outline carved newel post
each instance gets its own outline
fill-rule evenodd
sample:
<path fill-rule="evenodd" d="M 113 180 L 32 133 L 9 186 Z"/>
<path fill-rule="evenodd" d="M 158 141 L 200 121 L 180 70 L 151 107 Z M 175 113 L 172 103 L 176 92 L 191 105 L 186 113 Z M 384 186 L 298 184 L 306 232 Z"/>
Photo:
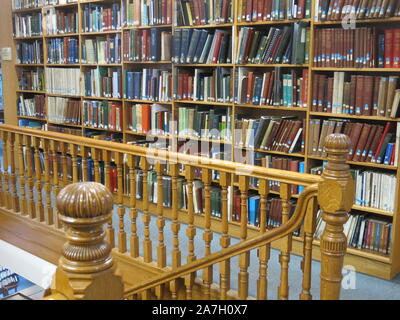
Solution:
<path fill-rule="evenodd" d="M 59 218 L 67 229 L 66 235 L 68 242 L 64 245 L 55 276 L 55 291 L 62 294 L 68 299 L 123 299 L 123 283 L 120 276 L 115 275 L 115 268 L 111 254 L 111 247 L 105 240 L 106 233 L 103 227 L 110 219 L 113 206 L 113 197 L 109 190 L 101 184 L 92 182 L 70 184 L 57 195 L 56 205 L 59 213 Z"/>
<path fill-rule="evenodd" d="M 350 146 L 350 140 L 348 136 L 341 134 L 330 134 L 325 141 L 325 149 L 328 156 L 328 161 L 322 175 L 323 181 L 319 184 L 318 199 L 320 207 L 323 211 L 322 219 L 327 223 L 320 242 L 321 258 L 321 279 L 320 298 L 323 300 L 335 300 L 340 298 L 343 262 L 345 253 L 347 248 L 347 240 L 343 230 L 343 226 L 348 219 L 348 213 L 353 205 L 354 197 L 354 182 L 351 176 L 349 165 L 346 164 L 346 159 Z"/>

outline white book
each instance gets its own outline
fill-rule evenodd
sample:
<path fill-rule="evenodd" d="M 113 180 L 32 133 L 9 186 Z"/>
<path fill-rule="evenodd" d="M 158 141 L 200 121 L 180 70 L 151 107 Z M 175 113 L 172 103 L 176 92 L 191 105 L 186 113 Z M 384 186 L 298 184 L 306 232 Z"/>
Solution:
<path fill-rule="evenodd" d="M 357 248 L 359 248 L 359 250 L 362 246 L 364 232 L 365 228 L 365 224 L 366 224 L 364 217 L 361 223 L 359 236 L 358 241 Z"/>

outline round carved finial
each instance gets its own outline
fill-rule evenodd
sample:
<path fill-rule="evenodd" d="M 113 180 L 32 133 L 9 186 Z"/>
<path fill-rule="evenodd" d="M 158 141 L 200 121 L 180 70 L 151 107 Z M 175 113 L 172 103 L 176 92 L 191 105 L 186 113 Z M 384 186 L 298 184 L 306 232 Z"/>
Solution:
<path fill-rule="evenodd" d="M 71 184 L 61 190 L 56 199 L 56 207 L 61 215 L 72 218 L 93 218 L 108 215 L 111 211 L 113 207 L 113 197 L 110 191 L 102 184 L 94 182 L 85 182 L 81 183 L 77 183 Z"/>
<path fill-rule="evenodd" d="M 334 133 L 327 136 L 325 140 L 325 148 L 331 150 L 337 151 L 348 152 L 351 146 L 351 141 L 349 137 L 347 135 L 338 133 Z"/>

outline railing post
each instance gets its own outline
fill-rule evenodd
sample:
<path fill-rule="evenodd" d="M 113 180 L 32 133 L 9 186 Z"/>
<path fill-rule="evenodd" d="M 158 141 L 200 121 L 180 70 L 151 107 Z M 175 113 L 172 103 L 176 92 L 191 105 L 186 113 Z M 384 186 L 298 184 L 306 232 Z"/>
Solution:
<path fill-rule="evenodd" d="M 55 292 L 64 295 L 67 299 L 92 300 L 111 300 L 123 298 L 123 283 L 120 276 L 115 275 L 115 267 L 111 253 L 111 246 L 105 239 L 106 233 L 103 227 L 110 219 L 113 206 L 113 197 L 110 191 L 101 184 L 93 182 L 71 184 L 61 190 L 57 197 L 56 204 L 59 214 L 59 218 L 67 228 L 66 237 L 68 241 L 64 246 L 54 280 Z"/>
<path fill-rule="evenodd" d="M 321 238 L 320 244 L 321 256 L 321 271 L 320 298 L 323 300 L 336 300 L 340 298 L 343 262 L 347 247 L 347 240 L 343 230 L 343 226 L 348 219 L 348 213 L 353 205 L 354 195 L 354 182 L 351 176 L 349 165 L 346 164 L 346 158 L 349 151 L 350 144 L 350 140 L 348 136 L 341 134 L 330 134 L 325 141 L 325 149 L 328 155 L 328 162 L 323 172 L 322 177 L 323 181 L 320 183 L 318 193 L 318 201 L 323 213 L 322 219 L 326 222 L 326 226 Z"/>

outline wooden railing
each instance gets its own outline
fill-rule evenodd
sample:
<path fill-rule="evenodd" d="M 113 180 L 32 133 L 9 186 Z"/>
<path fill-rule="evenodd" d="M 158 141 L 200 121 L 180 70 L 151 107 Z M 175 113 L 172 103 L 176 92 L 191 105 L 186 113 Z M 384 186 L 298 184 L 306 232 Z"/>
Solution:
<path fill-rule="evenodd" d="M 3 147 L 3 170 L 0 177 L 2 185 L 0 197 L 3 209 L 60 230 L 65 226 L 67 239 L 55 278 L 53 294 L 48 299 L 113 299 L 128 298 L 191 299 L 199 278 L 203 297 L 209 300 L 214 289 L 213 268 L 219 267 L 219 284 L 216 292 L 219 299 L 236 297 L 240 299 L 249 299 L 249 276 L 250 250 L 258 249 L 259 272 L 257 282 L 256 299 L 267 299 L 267 271 L 272 243 L 279 240 L 280 283 L 277 298 L 289 299 L 289 268 L 293 233 L 299 229 L 303 238 L 302 283 L 299 299 L 311 299 L 311 270 L 313 237 L 317 207 L 321 207 L 326 226 L 320 242 L 321 254 L 321 299 L 338 299 L 340 295 L 343 260 L 346 249 L 346 238 L 342 230 L 353 201 L 354 187 L 346 160 L 349 144 L 348 136 L 338 134 L 327 137 L 325 146 L 329 159 L 322 176 L 270 169 L 171 152 L 5 125 L 1 125 L 0 130 Z M 122 290 L 122 279 L 116 275 L 111 254 L 112 250 L 137 260 L 143 251 L 143 264 L 152 263 L 165 272 L 159 276 Z M 270 229 L 268 201 L 269 197 L 279 198 L 281 203 L 281 226 Z M 257 227 L 248 224 L 248 199 L 250 194 L 259 196 L 259 220 Z M 193 187 L 197 180 L 203 181 L 204 211 L 195 214 Z M 229 199 L 232 186 L 240 193 L 240 221 L 233 221 Z M 211 209 L 211 188 L 218 185 L 221 195 L 221 217 L 213 217 Z M 231 290 L 232 263 L 231 257 L 239 257 L 237 293 Z M 205 256 L 198 259 L 195 254 L 199 241 L 196 233 L 198 228 L 203 229 Z M 187 208 L 179 208 L 182 178 L 187 186 Z M 158 199 L 149 199 L 148 183 L 155 176 Z M 171 226 L 172 245 L 169 249 L 165 242 L 167 219 Z M 212 254 L 213 238 L 217 232 L 220 238 L 219 250 Z M 187 244 L 179 237 L 182 224 L 186 225 Z M 292 185 L 305 186 L 299 195 L 292 195 Z M 279 191 L 269 189 L 270 181 L 279 185 Z M 153 243 L 150 234 L 155 231 L 158 235 L 157 244 Z M 143 235 L 138 232 L 139 216 L 143 223 Z M 163 189 L 166 178 L 170 181 L 170 192 Z M 291 212 L 292 198 L 298 198 L 294 212 Z M 183 249 L 187 245 L 186 263 L 182 262 Z M 156 219 L 156 231 L 150 227 L 152 217 Z M 113 194 L 108 191 L 115 182 L 118 186 Z M 231 245 L 232 238 L 241 239 L 237 245 Z M 117 208 L 116 215 L 112 216 L 113 200 Z M 57 196 L 57 206 L 54 211 L 52 199 Z M 128 207 L 130 226 L 125 226 Z M 118 228 L 114 228 L 112 222 L 117 216 Z M 172 259 L 167 267 L 167 253 Z M 153 246 L 156 246 L 156 257 L 153 257 Z M 103 234 L 102 223 L 108 224 Z M 91 180 L 96 183 L 77 183 Z"/>

